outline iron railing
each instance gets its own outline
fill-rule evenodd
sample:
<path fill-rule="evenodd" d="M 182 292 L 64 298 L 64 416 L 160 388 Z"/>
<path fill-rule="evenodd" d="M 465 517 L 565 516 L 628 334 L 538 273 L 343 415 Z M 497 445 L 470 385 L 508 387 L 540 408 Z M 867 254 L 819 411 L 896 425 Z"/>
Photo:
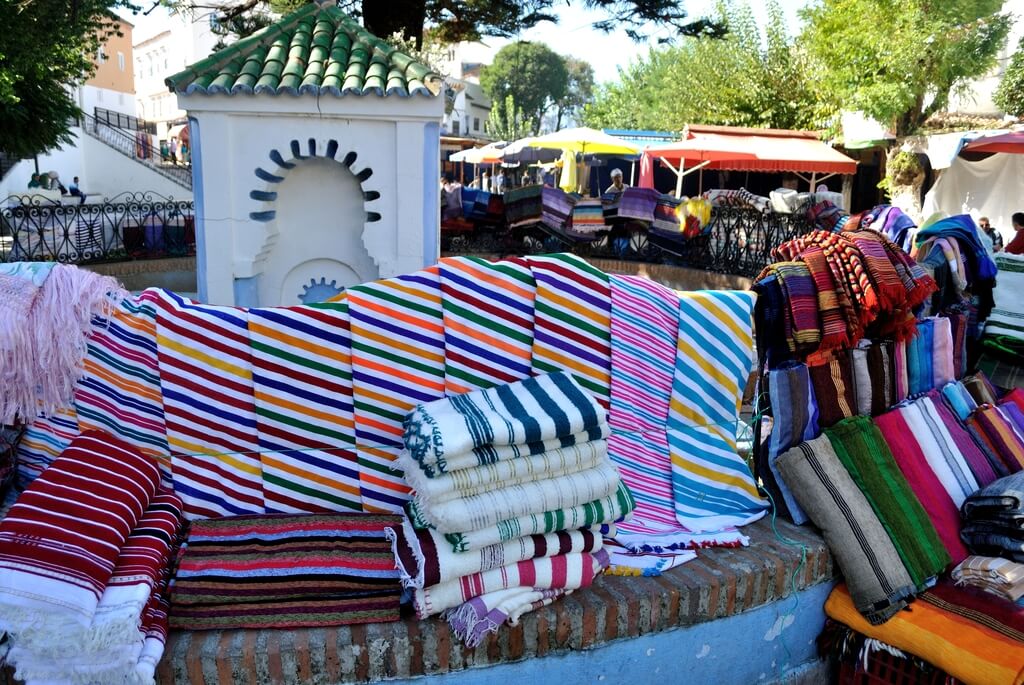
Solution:
<path fill-rule="evenodd" d="M 772 261 L 770 251 L 778 245 L 814 229 L 803 210 L 788 214 L 761 211 L 746 207 L 714 207 L 709 224 L 699 236 L 688 239 L 659 233 L 636 223 L 613 227 L 589 241 L 570 238 L 561 233 L 537 227 L 509 231 L 499 227 L 479 226 L 456 234 L 442 230 L 442 251 L 460 254 L 480 253 L 525 254 L 559 251 L 571 251 L 584 256 L 624 259 L 669 264 L 753 278 Z"/>
<path fill-rule="evenodd" d="M 194 255 L 195 251 L 194 203 L 147 192 L 143 193 L 124 193 L 103 201 L 78 204 L 78 198 L 71 198 L 75 204 L 61 204 L 41 195 L 11 196 L 0 206 L 0 263 L 18 261 L 55 261 L 74 264 Z"/>
<path fill-rule="evenodd" d="M 95 106 L 93 116 L 97 122 L 111 127 L 134 131 L 143 131 L 156 136 L 156 124 L 133 116 Z"/>
<path fill-rule="evenodd" d="M 129 157 L 187 188 L 192 189 L 192 174 L 190 165 L 183 165 L 176 159 L 162 154 L 159 147 L 153 144 L 153 138 L 147 133 L 142 131 L 130 132 L 107 124 L 91 115 L 83 114 L 82 130 Z"/>

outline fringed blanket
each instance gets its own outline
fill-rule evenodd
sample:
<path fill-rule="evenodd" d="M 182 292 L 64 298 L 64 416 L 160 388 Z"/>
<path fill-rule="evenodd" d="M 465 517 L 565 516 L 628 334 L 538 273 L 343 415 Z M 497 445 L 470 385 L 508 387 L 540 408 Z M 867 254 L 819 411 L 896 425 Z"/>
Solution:
<path fill-rule="evenodd" d="M 263 513 L 264 509 L 261 468 L 258 450 L 250 342 L 248 331 L 248 313 L 242 309 L 197 304 L 165 291 L 156 291 L 157 354 L 168 443 L 171 452 L 175 492 L 182 497 L 187 518 Z"/>
<path fill-rule="evenodd" d="M 0 424 L 30 423 L 39 415 L 50 415 L 72 404 L 74 386 L 80 377 L 93 315 L 105 315 L 125 294 L 116 280 L 68 265 L 12 263 L 0 265 L 0 384 L 5 389 L 0 395 Z"/>
<path fill-rule="evenodd" d="M 487 635 L 497 631 L 502 624 L 516 625 L 522 615 L 548 605 L 560 598 L 572 593 L 572 589 L 559 589 L 539 590 L 531 588 L 511 588 L 490 593 L 471 599 L 460 607 L 448 612 L 448 621 L 453 633 L 463 641 L 469 649 L 477 647 Z"/>
<path fill-rule="evenodd" d="M 387 530 L 401 534 L 401 518 L 396 516 L 362 514 L 311 514 L 307 515 L 273 515 L 233 517 L 194 522 L 172 587 L 170 627 L 183 629 L 288 628 L 397 620 L 401 587 Z"/>
<path fill-rule="evenodd" d="M 68 625 L 84 629 L 91 624 L 100 599 L 116 566 L 118 555 L 156 491 L 161 476 L 156 462 L 118 439 L 91 431 L 78 437 L 19 498 L 0 525 L 0 628 L 16 635 L 25 630 L 63 632 Z"/>
<path fill-rule="evenodd" d="M 571 435 L 599 427 L 605 420 L 605 410 L 568 374 L 558 372 L 484 390 L 450 397 L 417 406 L 405 420 L 404 441 L 410 456 L 427 474 L 442 473 L 449 471 L 446 460 L 449 455 L 462 455 L 490 446 L 524 445 Z"/>
<path fill-rule="evenodd" d="M 431 529 L 415 529 L 406 521 L 404 545 L 400 545 L 398 536 L 394 534 L 395 558 L 405 587 L 422 589 L 458 579 L 462 577 L 527 560 L 581 552 L 594 552 L 602 548 L 602 536 L 592 530 L 574 530 L 525 536 L 479 549 L 462 552 L 452 551 L 451 545 L 443 535 Z"/>
<path fill-rule="evenodd" d="M 325 511 L 361 512 L 360 475 L 356 458 L 352 390 L 351 337 L 347 301 L 306 306 L 249 309 L 248 330 L 252 348 L 253 385 L 264 498 L 267 513 L 295 513 Z"/>
<path fill-rule="evenodd" d="M 872 624 L 883 623 L 899 612 L 912 598 L 916 588 L 892 542 L 867 500 L 840 461 L 826 435 L 798 445 L 779 458 L 779 469 L 803 509 L 820 529 L 850 588 L 856 608 Z"/>
<path fill-rule="evenodd" d="M 534 320 L 534 305 L 536 286 L 528 264 L 522 259 L 493 262 L 474 257 L 445 258 L 439 263 L 444 327 L 445 386 L 447 394 L 457 394 L 514 382 L 530 376 Z"/>
<path fill-rule="evenodd" d="M 969 556 L 951 571 L 952 579 L 959 585 L 974 586 L 1012 602 L 1016 602 L 1024 596 L 1024 564 L 999 557 Z"/>
<path fill-rule="evenodd" d="M 588 587 L 596 576 L 608 566 L 608 554 L 601 549 L 594 553 L 573 553 L 545 558 L 533 559 L 467 576 L 431 587 L 415 590 L 413 604 L 419 618 L 425 618 L 459 606 L 476 597 L 501 590 L 520 588 L 540 590 L 572 590 Z"/>
<path fill-rule="evenodd" d="M 362 503 L 364 511 L 399 512 L 408 498 L 408 487 L 392 467 L 402 444 L 403 420 L 414 406 L 440 399 L 445 393 L 445 344 L 440 276 L 436 267 L 419 272 L 353 287 L 347 290 L 352 337 L 353 391 Z"/>

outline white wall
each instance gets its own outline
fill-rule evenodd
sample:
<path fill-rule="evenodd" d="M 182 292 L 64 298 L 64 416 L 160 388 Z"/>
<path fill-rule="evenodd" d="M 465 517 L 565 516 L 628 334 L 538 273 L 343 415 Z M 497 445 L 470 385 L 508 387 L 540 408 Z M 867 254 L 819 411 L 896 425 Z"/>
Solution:
<path fill-rule="evenodd" d="M 126 93 L 85 85 L 80 88 L 79 95 L 79 106 L 86 114 L 93 115 L 96 107 L 122 113 L 132 116 L 136 116 L 136 96 L 130 93 Z"/>
<path fill-rule="evenodd" d="M 164 196 L 184 200 L 192 200 L 192 194 L 189 190 L 84 133 L 78 128 L 73 128 L 77 145 L 38 156 L 40 172 L 57 171 L 63 184 L 69 186 L 74 176 L 79 176 L 83 191 L 98 198 L 111 197 L 124 192 L 154 192 Z M 24 192 L 35 168 L 33 159 L 20 161 L 0 183 L 0 199 Z"/>

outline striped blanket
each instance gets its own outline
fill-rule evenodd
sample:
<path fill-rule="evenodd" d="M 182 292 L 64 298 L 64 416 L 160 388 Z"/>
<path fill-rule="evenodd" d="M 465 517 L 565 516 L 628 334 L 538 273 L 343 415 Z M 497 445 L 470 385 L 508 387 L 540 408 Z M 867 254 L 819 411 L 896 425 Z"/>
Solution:
<path fill-rule="evenodd" d="M 974 586 L 1013 602 L 1020 600 L 1024 595 L 1024 564 L 999 557 L 969 556 L 951 571 L 951 577 L 957 584 Z"/>
<path fill-rule="evenodd" d="M 397 516 L 358 514 L 269 515 L 231 517 L 193 522 L 171 593 L 170 627 L 183 629 L 290 628 L 397 620 L 401 587 L 387 531 L 401 531 L 401 519 Z"/>
<path fill-rule="evenodd" d="M 250 342 L 247 311 L 241 309 L 197 304 L 166 291 L 156 291 L 157 355 L 168 444 L 171 451 L 175 493 L 182 497 L 187 518 L 263 513 L 264 509 L 261 466 L 259 458 Z"/>
<path fill-rule="evenodd" d="M 517 624 L 522 615 L 548 605 L 560 598 L 572 593 L 572 589 L 554 589 L 540 590 L 531 588 L 517 587 L 493 592 L 471 599 L 460 607 L 449 611 L 447 615 L 452 632 L 470 648 L 476 648 L 488 634 L 495 632 L 506 622 L 513 626 Z"/>
<path fill-rule="evenodd" d="M 459 606 L 476 597 L 490 593 L 513 588 L 521 588 L 537 590 L 573 590 L 589 586 L 593 580 L 608 564 L 608 555 L 603 549 L 592 553 L 572 553 L 550 557 L 533 559 L 470 575 L 430 587 L 415 590 L 413 604 L 419 618 L 425 618 Z"/>
<path fill-rule="evenodd" d="M 448 471 L 446 460 L 449 455 L 462 455 L 494 445 L 499 446 L 524 445 L 567 436 L 598 428 L 605 420 L 605 410 L 566 373 L 551 373 L 510 384 L 450 397 L 419 405 L 406 418 L 404 426 L 404 443 L 410 457 L 428 474 Z"/>
<path fill-rule="evenodd" d="M 985 325 L 985 336 L 1003 335 L 1020 340 L 1024 339 L 1024 306 L 1020 295 L 1024 290 L 1024 256 L 1000 252 L 994 259 L 999 272 L 997 286 L 993 292 L 995 305 Z"/>
<path fill-rule="evenodd" d="M 76 413 L 73 407 L 56 412 L 53 416 L 41 416 L 28 426 L 18 445 L 17 486 L 19 490 L 23 490 L 51 464 L 80 432 Z"/>
<path fill-rule="evenodd" d="M 320 511 L 359 512 L 362 508 L 359 467 L 356 460 L 352 396 L 351 341 L 347 302 L 249 310 L 248 328 L 252 349 L 253 386 L 265 505 L 267 513 L 295 513 Z"/>
<path fill-rule="evenodd" d="M 582 199 L 576 203 L 573 209 L 571 227 L 573 233 L 583 235 L 590 235 L 607 229 L 604 219 L 602 204 L 600 199 Z"/>
<path fill-rule="evenodd" d="M 90 431 L 74 439 L 60 457 L 23 493 L 0 524 L 0 628 L 14 634 L 29 630 L 63 634 L 69 625 L 84 630 L 91 624 L 100 600 L 117 564 L 119 553 L 156 491 L 161 476 L 155 461 L 116 438 Z"/>

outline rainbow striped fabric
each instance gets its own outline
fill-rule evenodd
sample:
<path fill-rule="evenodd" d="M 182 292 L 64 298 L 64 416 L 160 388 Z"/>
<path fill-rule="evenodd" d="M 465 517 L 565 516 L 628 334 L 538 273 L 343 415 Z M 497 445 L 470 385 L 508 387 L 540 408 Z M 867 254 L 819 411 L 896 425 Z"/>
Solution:
<path fill-rule="evenodd" d="M 675 374 L 670 402 L 668 439 L 672 463 L 676 519 L 690 531 L 703 532 L 749 523 L 763 516 L 768 504 L 760 495 L 746 463 L 737 453 L 736 435 L 743 390 L 753 364 L 752 314 L 756 295 L 751 292 L 729 291 L 697 291 L 680 294 L 679 327 Z"/>
<path fill-rule="evenodd" d="M 73 407 L 58 411 L 53 417 L 39 417 L 27 428 L 18 445 L 17 487 L 20 491 L 26 487 L 62 453 L 80 432 L 77 417 Z"/>
<path fill-rule="evenodd" d="M 362 506 L 359 471 L 356 459 L 351 380 L 351 340 L 347 301 L 322 305 L 249 309 L 248 328 L 252 350 L 253 387 L 266 513 L 341 512 L 360 512 Z"/>
<path fill-rule="evenodd" d="M 143 453 L 158 460 L 164 484 L 171 483 L 171 461 L 167 440 L 157 355 L 156 330 L 156 291 L 149 289 L 137 298 L 125 298 L 116 308 L 109 319 L 94 318 L 93 327 L 84 364 L 84 374 L 75 392 L 75 406 L 80 431 L 99 430 L 114 434 Z"/>
<path fill-rule="evenodd" d="M 175 492 L 183 499 L 185 516 L 190 519 L 264 512 L 261 464 L 259 459 L 250 343 L 247 311 L 235 308 L 195 304 L 172 293 L 158 291 L 156 295 L 158 359 L 168 443 L 171 453 Z"/>
<path fill-rule="evenodd" d="M 445 345 L 440 277 L 437 266 L 420 272 L 353 287 L 347 290 L 352 339 L 352 382 L 357 450 L 363 510 L 377 513 L 400 512 L 409 495 L 409 487 L 391 467 L 403 447 L 403 418 L 414 406 L 445 396 Z"/>
<path fill-rule="evenodd" d="M 529 265 L 522 259 L 494 262 L 474 257 L 444 258 L 439 264 L 444 328 L 445 387 L 448 394 L 459 394 L 517 381 L 529 376 L 531 371 L 536 287 Z"/>
<path fill-rule="evenodd" d="M 535 309 L 534 340 L 532 351 L 532 370 L 536 374 L 564 371 L 572 373 L 580 384 L 592 393 L 607 410 L 610 404 L 611 365 L 610 320 L 611 298 L 608 276 L 582 259 L 571 254 L 557 254 L 540 257 L 529 257 L 529 263 L 537 285 Z"/>

